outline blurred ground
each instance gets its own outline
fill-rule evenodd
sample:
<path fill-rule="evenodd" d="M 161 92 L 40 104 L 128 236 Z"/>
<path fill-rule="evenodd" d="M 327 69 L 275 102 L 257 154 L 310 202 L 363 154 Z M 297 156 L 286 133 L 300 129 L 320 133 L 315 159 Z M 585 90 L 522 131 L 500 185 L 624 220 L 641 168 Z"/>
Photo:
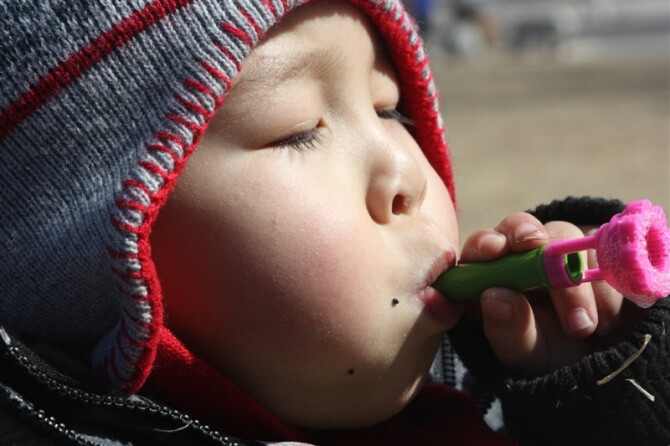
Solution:
<path fill-rule="evenodd" d="M 629 45 L 626 51 L 611 49 L 594 54 L 591 46 L 573 43 L 569 58 L 562 54 L 515 54 L 502 50 L 489 50 L 486 55 L 466 60 L 454 58 L 428 39 L 428 48 L 447 126 L 447 138 L 453 154 L 461 219 L 462 238 L 478 228 L 495 226 L 506 214 L 570 195 L 588 195 L 617 198 L 628 201 L 647 197 L 670 212 L 670 37 L 665 33 L 660 51 L 642 51 Z"/>

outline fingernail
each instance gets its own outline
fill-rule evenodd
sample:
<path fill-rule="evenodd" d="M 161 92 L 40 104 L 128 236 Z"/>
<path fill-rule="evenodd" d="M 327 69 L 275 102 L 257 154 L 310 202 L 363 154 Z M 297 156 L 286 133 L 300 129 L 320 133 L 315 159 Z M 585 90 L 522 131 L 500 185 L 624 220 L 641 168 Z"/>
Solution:
<path fill-rule="evenodd" d="M 534 226 L 529 223 L 522 223 L 514 229 L 514 241 L 519 242 L 528 242 L 532 240 L 540 240 L 545 238 L 544 234 L 535 226 Z"/>
<path fill-rule="evenodd" d="M 583 330 L 589 328 L 593 325 L 593 321 L 589 316 L 586 310 L 582 308 L 578 308 L 571 313 L 568 318 L 567 323 L 569 331 L 574 332 Z"/>
<path fill-rule="evenodd" d="M 531 224 L 527 223 L 523 223 L 515 228 L 514 233 L 514 240 L 517 242 L 525 242 L 529 241 L 545 239 L 546 237 L 537 227 Z"/>
<path fill-rule="evenodd" d="M 481 298 L 485 306 L 485 310 L 488 316 L 500 321 L 506 321 L 512 319 L 514 310 L 512 301 L 496 292 L 491 292 Z"/>

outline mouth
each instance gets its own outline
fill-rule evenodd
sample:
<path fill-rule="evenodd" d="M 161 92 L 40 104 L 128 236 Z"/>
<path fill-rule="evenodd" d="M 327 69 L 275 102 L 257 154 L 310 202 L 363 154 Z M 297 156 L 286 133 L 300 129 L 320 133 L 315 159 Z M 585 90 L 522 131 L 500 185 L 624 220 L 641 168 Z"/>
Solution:
<path fill-rule="evenodd" d="M 421 287 L 421 290 L 431 287 L 438 277 L 451 268 L 456 265 L 456 253 L 452 250 L 447 250 L 437 257 L 434 260 L 429 268 L 424 281 Z"/>
<path fill-rule="evenodd" d="M 434 259 L 424 276 L 424 280 L 417 293 L 424 308 L 423 311 L 433 320 L 437 322 L 440 329 L 449 329 L 456 323 L 463 311 L 463 306 L 449 300 L 442 294 L 432 286 L 439 276 L 451 268 L 456 264 L 456 253 L 452 250 L 447 250 Z"/>

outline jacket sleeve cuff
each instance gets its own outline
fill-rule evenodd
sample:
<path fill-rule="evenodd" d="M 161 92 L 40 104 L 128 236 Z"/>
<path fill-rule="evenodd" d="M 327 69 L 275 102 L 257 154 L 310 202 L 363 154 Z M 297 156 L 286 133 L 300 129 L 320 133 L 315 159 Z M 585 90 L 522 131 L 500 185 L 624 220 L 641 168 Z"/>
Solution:
<path fill-rule="evenodd" d="M 660 300 L 648 311 L 646 319 L 627 340 L 607 350 L 594 353 L 571 365 L 560 368 L 547 375 L 531 379 L 515 379 L 507 373 L 489 348 L 480 331 L 463 324 L 459 325 L 451 335 L 453 345 L 467 367 L 481 382 L 501 398 L 506 429 L 525 444 L 627 444 L 670 444 L 670 334 L 667 329 L 670 322 L 670 300 Z"/>

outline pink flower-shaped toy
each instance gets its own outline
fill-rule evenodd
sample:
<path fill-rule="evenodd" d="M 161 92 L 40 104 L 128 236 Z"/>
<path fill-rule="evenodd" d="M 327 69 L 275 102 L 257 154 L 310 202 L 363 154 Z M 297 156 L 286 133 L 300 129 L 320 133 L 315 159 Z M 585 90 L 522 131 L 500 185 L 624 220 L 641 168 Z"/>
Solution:
<path fill-rule="evenodd" d="M 647 308 L 657 300 L 670 295 L 670 228 L 668 228 L 665 215 L 661 207 L 653 205 L 648 199 L 628 203 L 623 212 L 616 215 L 607 223 L 602 225 L 593 235 L 578 239 L 553 242 L 548 245 L 545 254 L 545 263 L 552 263 L 548 257 L 562 256 L 568 253 L 590 249 L 595 249 L 599 268 L 585 271 L 579 283 L 583 282 L 603 279 L 626 297 L 641 307 Z"/>

